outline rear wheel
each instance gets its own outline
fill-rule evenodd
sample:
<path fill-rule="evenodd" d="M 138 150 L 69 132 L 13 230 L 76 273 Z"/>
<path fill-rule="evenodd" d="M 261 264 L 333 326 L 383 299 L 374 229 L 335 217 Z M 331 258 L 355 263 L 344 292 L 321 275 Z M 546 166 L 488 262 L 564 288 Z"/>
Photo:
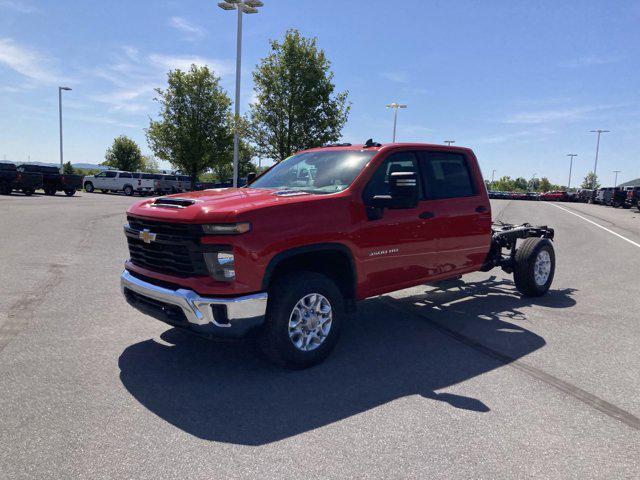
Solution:
<path fill-rule="evenodd" d="M 73 196 L 76 192 L 76 190 L 74 189 L 68 189 L 64 191 L 67 196 Z"/>
<path fill-rule="evenodd" d="M 26 188 L 21 191 L 25 194 L 23 195 L 29 196 L 33 195 L 34 191 L 34 189 L 32 188 Z"/>
<path fill-rule="evenodd" d="M 45 188 L 44 191 L 45 195 L 53 196 L 56 194 L 56 190 L 52 188 L 48 187 L 49 188 Z"/>
<path fill-rule="evenodd" d="M 516 252 L 514 270 L 514 280 L 517 288 L 522 295 L 532 297 L 541 296 L 545 294 L 549 289 L 553 280 L 555 269 L 555 255 L 553 245 L 551 241 L 547 239 L 537 238 L 527 238 L 522 243 Z"/>
<path fill-rule="evenodd" d="M 10 186 L 9 185 L 1 184 L 0 185 L 0 194 L 3 195 L 10 195 L 12 190 Z"/>
<path fill-rule="evenodd" d="M 123 188 L 123 192 L 126 196 L 130 196 L 133 195 L 134 192 L 132 187 L 128 185 Z"/>
<path fill-rule="evenodd" d="M 109 193 L 109 190 L 107 189 L 101 189 L 101 193 L 105 194 Z"/>
<path fill-rule="evenodd" d="M 86 182 L 84 185 L 84 187 L 85 191 L 89 193 L 93 193 L 95 189 L 93 184 L 90 182 Z"/>
<path fill-rule="evenodd" d="M 276 280 L 269 290 L 269 301 L 264 328 L 261 339 L 264 352 L 274 363 L 288 368 L 297 369 L 307 368 L 322 362 L 332 351 L 338 339 L 344 315 L 344 301 L 341 293 L 335 283 L 325 276 L 314 272 L 296 272 Z"/>

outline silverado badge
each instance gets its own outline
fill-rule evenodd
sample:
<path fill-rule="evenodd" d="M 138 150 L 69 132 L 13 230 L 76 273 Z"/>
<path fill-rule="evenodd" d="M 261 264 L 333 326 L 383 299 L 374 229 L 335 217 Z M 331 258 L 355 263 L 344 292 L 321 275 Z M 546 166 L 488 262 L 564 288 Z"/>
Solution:
<path fill-rule="evenodd" d="M 156 234 L 149 231 L 151 230 L 147 229 L 143 229 L 143 230 L 139 232 L 139 238 L 145 243 L 149 244 L 152 242 L 156 240 Z"/>

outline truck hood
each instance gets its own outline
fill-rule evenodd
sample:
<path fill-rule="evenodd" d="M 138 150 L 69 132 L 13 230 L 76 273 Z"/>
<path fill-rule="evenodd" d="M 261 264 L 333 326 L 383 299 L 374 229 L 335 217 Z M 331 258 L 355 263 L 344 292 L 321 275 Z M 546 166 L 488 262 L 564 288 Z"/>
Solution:
<path fill-rule="evenodd" d="M 322 196 L 297 191 L 270 189 L 236 188 L 226 188 L 222 189 L 214 189 L 170 195 L 141 201 L 129 208 L 128 213 L 134 215 L 148 217 L 156 219 L 186 222 L 233 221 L 240 215 L 249 211 L 270 207 L 288 204 L 312 201 Z"/>

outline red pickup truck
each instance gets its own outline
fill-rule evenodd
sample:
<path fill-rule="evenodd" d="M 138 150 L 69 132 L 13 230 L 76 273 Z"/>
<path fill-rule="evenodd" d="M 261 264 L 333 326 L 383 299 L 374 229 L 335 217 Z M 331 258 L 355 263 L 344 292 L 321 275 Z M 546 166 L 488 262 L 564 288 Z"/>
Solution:
<path fill-rule="evenodd" d="M 551 285 L 555 267 L 552 229 L 544 226 L 492 224 L 490 203 L 475 155 L 470 149 L 424 144 L 380 144 L 369 141 L 363 145 L 342 144 L 303 151 L 279 163 L 245 187 L 206 190 L 140 201 L 128 209 L 128 222 L 124 228 L 131 254 L 121 278 L 122 293 L 133 307 L 171 325 L 185 328 L 208 337 L 233 337 L 257 334 L 271 360 L 290 368 L 304 368 L 322 361 L 335 345 L 346 314 L 355 310 L 358 300 L 413 286 L 459 277 L 463 274 L 500 267 L 514 276 L 516 286 L 524 296 L 543 296 Z"/>

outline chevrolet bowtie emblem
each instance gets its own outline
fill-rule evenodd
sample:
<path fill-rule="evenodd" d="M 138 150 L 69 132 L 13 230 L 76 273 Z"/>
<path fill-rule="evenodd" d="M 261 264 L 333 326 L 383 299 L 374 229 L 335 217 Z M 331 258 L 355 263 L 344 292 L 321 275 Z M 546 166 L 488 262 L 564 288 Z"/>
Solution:
<path fill-rule="evenodd" d="M 151 232 L 147 229 L 143 229 L 143 230 L 139 232 L 139 239 L 140 239 L 145 243 L 149 244 L 154 241 L 155 241 L 156 237 L 156 234 Z"/>

